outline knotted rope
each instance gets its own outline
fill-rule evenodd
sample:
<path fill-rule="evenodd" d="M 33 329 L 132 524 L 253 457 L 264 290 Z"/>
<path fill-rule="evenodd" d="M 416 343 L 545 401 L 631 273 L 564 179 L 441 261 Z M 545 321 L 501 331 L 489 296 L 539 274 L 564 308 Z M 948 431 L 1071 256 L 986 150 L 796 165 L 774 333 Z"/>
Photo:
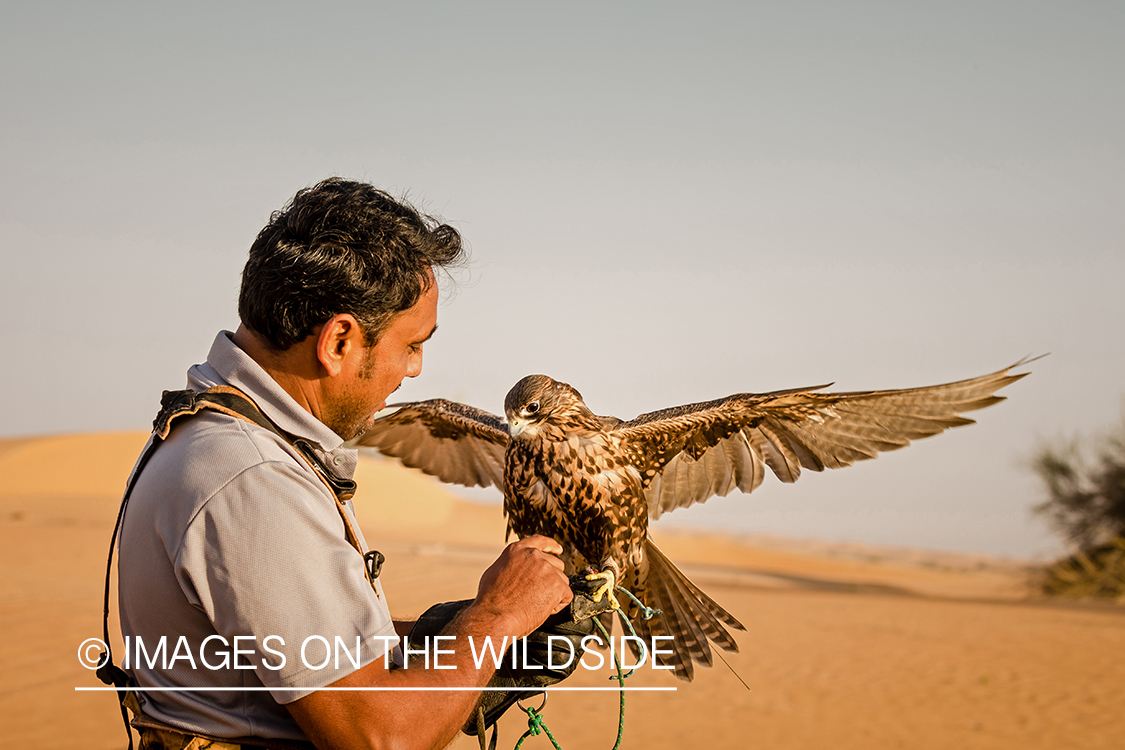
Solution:
<path fill-rule="evenodd" d="M 519 700 L 516 705 L 528 715 L 528 728 L 516 743 L 514 750 L 520 750 L 525 739 L 545 733 L 556 750 L 563 750 L 548 728 L 541 712 L 546 702 L 546 692 L 544 699 L 539 707 L 524 707 Z M 627 674 L 623 673 L 620 654 L 612 650 L 616 675 L 608 678 L 619 682 L 619 716 L 616 740 L 611 750 L 619 750 L 623 737 L 625 710 L 625 700 L 624 681 L 635 672 L 635 668 L 630 670 Z M 642 659 L 638 663 L 643 663 L 647 658 L 647 647 L 637 635 L 629 619 L 619 607 L 615 610 L 629 633 L 640 645 Z M 662 611 L 645 605 L 630 592 L 617 585 L 616 590 L 625 594 L 641 609 L 641 615 L 646 621 Z M 611 643 L 609 633 L 595 615 L 594 624 L 605 638 L 607 643 Z"/>

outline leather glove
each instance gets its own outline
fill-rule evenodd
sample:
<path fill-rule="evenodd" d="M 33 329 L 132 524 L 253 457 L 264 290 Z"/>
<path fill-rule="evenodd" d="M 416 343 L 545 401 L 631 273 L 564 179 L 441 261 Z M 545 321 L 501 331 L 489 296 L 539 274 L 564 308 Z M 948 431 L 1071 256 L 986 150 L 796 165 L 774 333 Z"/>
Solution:
<path fill-rule="evenodd" d="M 475 736 L 484 728 L 491 726 L 515 703 L 543 692 L 540 688 L 555 684 L 569 676 L 576 670 L 582 653 L 581 640 L 595 632 L 594 617 L 606 612 L 610 606 L 607 596 L 600 602 L 594 602 L 590 595 L 601 583 L 586 581 L 583 573 L 569 579 L 575 597 L 567 608 L 553 615 L 525 639 L 520 639 L 505 652 L 500 666 L 488 684 L 490 688 L 511 688 L 507 690 L 491 690 L 483 692 L 472 715 L 461 731 Z M 422 614 L 408 635 L 412 644 L 428 643 L 424 638 L 436 636 L 463 609 L 473 600 L 463 600 L 435 605 Z"/>

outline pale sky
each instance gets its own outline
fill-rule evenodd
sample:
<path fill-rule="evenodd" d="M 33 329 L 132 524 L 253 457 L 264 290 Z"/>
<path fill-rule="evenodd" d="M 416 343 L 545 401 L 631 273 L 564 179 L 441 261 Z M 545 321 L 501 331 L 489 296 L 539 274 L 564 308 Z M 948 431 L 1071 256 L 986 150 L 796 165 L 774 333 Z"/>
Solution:
<path fill-rule="evenodd" d="M 771 478 L 750 497 L 737 494 L 668 516 L 657 526 L 686 522 L 749 532 L 1029 556 L 1056 553 L 1060 543 L 1027 510 L 1043 496 L 1026 463 L 1043 442 L 1096 434 L 1121 422 L 1125 394 L 1125 85 L 1125 7 L 1118 3 L 650 3 L 356 3 L 309 6 L 287 3 L 5 3 L 0 31 L 3 274 L 0 283 L 3 406 L 0 437 L 147 428 L 164 389 L 183 388 L 186 368 L 204 359 L 217 330 L 235 328 L 238 276 L 254 234 L 298 189 L 332 174 L 366 180 L 412 200 L 458 227 L 472 248 L 473 265 L 441 307 L 440 332 L 426 347 L 425 373 L 398 394 L 404 399 L 449 397 L 500 413 L 505 392 L 523 375 L 539 371 L 575 385 L 596 412 L 622 416 L 735 393 L 835 382 L 837 390 L 920 386 L 984 374 L 1031 354 L 1052 353 L 971 425 L 860 465 L 783 485 Z"/>

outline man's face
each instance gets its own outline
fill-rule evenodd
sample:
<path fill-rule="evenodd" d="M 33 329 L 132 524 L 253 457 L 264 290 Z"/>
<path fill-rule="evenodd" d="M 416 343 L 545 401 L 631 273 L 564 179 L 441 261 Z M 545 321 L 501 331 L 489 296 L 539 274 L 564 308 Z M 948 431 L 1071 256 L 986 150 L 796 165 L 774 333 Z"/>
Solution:
<path fill-rule="evenodd" d="M 415 305 L 393 318 L 375 345 L 361 350 L 350 364 L 334 407 L 323 421 L 345 440 L 351 439 L 370 429 L 375 414 L 386 406 L 386 398 L 398 388 L 404 378 L 418 376 L 422 371 L 423 345 L 436 331 L 438 292 L 437 286 L 431 274 L 429 281 L 429 287 Z"/>

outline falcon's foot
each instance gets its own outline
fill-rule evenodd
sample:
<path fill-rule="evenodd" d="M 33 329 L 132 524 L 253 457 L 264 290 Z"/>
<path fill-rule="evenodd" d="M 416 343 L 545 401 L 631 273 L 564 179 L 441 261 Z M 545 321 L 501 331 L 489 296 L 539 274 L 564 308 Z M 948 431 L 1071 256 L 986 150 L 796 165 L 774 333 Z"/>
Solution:
<path fill-rule="evenodd" d="M 587 574 L 584 578 L 589 581 L 602 580 L 607 581 L 590 596 L 596 602 L 600 602 L 603 596 L 607 596 L 612 609 L 621 609 L 620 605 L 615 595 L 616 581 L 616 576 L 614 571 L 611 567 L 607 567 L 600 572 Z"/>

